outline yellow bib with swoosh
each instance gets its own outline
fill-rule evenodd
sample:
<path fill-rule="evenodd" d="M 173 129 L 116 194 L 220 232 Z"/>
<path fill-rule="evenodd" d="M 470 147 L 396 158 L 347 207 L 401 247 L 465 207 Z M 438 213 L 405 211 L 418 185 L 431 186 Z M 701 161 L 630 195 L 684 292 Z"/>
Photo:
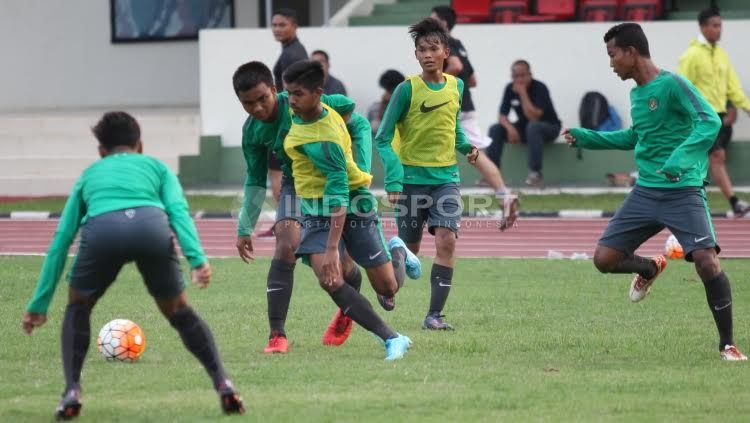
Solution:
<path fill-rule="evenodd" d="M 325 104 L 321 103 L 328 113 L 317 121 L 304 124 L 293 123 L 284 140 L 284 150 L 292 161 L 292 171 L 297 195 L 306 199 L 323 197 L 327 177 L 318 170 L 313 163 L 298 147 L 305 144 L 324 141 L 333 142 L 341 147 L 345 155 L 350 191 L 370 184 L 372 178 L 370 174 L 359 169 L 353 159 L 351 139 L 343 119 L 331 108 Z"/>
<path fill-rule="evenodd" d="M 411 103 L 406 117 L 396 125 L 400 136 L 400 144 L 398 153 L 403 164 L 407 165 L 425 167 L 443 167 L 456 164 L 455 139 L 456 117 L 460 107 L 458 88 L 456 78 L 448 74 L 444 74 L 447 83 L 439 90 L 431 90 L 418 74 L 407 78 L 411 83 Z"/>

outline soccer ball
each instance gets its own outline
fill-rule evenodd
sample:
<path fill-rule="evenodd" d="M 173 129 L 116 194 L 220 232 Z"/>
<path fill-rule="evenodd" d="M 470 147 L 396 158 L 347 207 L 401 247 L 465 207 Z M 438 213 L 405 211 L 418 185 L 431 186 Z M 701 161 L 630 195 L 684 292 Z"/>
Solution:
<path fill-rule="evenodd" d="M 665 255 L 670 259 L 682 259 L 684 256 L 684 252 L 683 248 L 679 243 L 674 235 L 672 233 L 667 239 L 665 243 Z"/>
<path fill-rule="evenodd" d="M 142 329 L 132 321 L 124 319 L 116 319 L 109 322 L 100 330 L 97 341 L 97 345 L 100 353 L 109 361 L 117 361 L 132 362 L 137 360 L 145 350 L 146 342 Z"/>

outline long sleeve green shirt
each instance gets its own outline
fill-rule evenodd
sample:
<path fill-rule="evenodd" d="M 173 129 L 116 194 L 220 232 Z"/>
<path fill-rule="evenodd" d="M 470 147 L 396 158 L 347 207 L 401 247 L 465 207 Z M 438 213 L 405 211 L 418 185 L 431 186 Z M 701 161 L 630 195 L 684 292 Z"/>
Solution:
<path fill-rule="evenodd" d="M 432 185 L 438 185 L 453 182 L 460 183 L 459 169 L 457 164 L 443 167 L 426 167 L 403 165 L 391 145 L 395 132 L 397 123 L 404 120 L 410 108 L 412 99 L 412 88 L 410 80 L 406 80 L 397 86 L 387 106 L 375 139 L 375 144 L 384 166 L 385 174 L 385 188 L 387 192 L 403 192 L 403 184 Z M 469 154 L 472 147 L 461 127 L 459 118 L 460 112 L 460 106 L 456 116 L 456 123 L 455 134 L 446 134 L 446 136 L 456 136 L 455 149 L 463 155 Z M 441 90 L 447 83 L 426 83 L 431 90 Z M 464 88 L 463 81 L 457 78 L 458 98 L 461 99 Z M 430 140 L 423 140 L 423 142 L 430 142 Z"/>
<path fill-rule="evenodd" d="M 65 265 L 69 249 L 80 227 L 89 218 L 113 211 L 146 206 L 158 207 L 166 212 L 171 226 L 190 265 L 194 268 L 208 261 L 204 253 L 193 221 L 189 214 L 188 205 L 177 177 L 164 163 L 154 158 L 140 154 L 130 153 L 120 153 L 107 156 L 89 166 L 81 175 L 75 184 L 66 203 L 43 265 L 33 296 L 27 307 L 28 311 L 36 313 L 46 313 Z"/>
<path fill-rule="evenodd" d="M 257 223 L 265 198 L 268 167 L 268 154 L 272 151 L 282 163 L 282 170 L 287 177 L 291 177 L 290 161 L 283 149 L 283 141 L 291 126 L 291 115 L 287 92 L 277 93 L 277 115 L 274 120 L 265 122 L 249 117 L 243 126 L 242 149 L 246 164 L 246 176 L 245 180 L 242 206 L 239 215 L 237 232 L 239 236 L 247 236 L 251 235 Z M 352 99 L 342 95 L 323 95 L 320 100 L 331 107 L 343 116 L 352 112 L 356 106 Z"/>
<path fill-rule="evenodd" d="M 576 138 L 576 146 L 588 149 L 606 149 L 635 150 L 635 159 L 639 174 L 637 184 L 645 187 L 666 188 L 675 188 L 693 186 L 703 186 L 707 173 L 708 161 L 708 151 L 713 144 L 721 126 L 721 121 L 711 106 L 692 84 L 683 77 L 666 71 L 661 71 L 655 79 L 641 86 L 635 87 L 630 91 L 632 127 L 612 132 L 601 132 L 580 128 L 571 128 L 571 135 Z M 679 176 L 679 181 L 671 182 L 664 174 Z"/>

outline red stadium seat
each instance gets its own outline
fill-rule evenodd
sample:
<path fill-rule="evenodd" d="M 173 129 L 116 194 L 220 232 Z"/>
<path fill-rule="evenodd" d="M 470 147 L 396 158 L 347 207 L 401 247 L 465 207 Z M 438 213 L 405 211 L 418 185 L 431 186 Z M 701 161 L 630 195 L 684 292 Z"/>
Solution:
<path fill-rule="evenodd" d="M 662 14 L 662 0 L 623 0 L 621 7 L 621 19 L 629 21 L 645 21 L 660 18 Z"/>
<path fill-rule="evenodd" d="M 579 7 L 579 20 L 584 21 L 602 22 L 603 21 L 614 21 L 618 14 L 618 0 L 581 0 Z"/>
<path fill-rule="evenodd" d="M 528 14 L 528 0 L 499 0 L 497 1 L 493 1 L 490 8 L 490 14 L 494 23 L 513 23 L 517 22 L 520 15 Z"/>
<path fill-rule="evenodd" d="M 555 15 L 521 15 L 517 18 L 519 23 L 535 23 L 556 22 L 561 20 Z"/>
<path fill-rule="evenodd" d="M 488 22 L 490 19 L 490 0 L 451 0 L 451 6 L 457 14 L 457 22 L 462 23 L 477 23 Z"/>
<path fill-rule="evenodd" d="M 576 0 L 537 0 L 536 7 L 536 13 L 539 15 L 555 15 L 563 20 L 573 18 L 576 12 Z"/>

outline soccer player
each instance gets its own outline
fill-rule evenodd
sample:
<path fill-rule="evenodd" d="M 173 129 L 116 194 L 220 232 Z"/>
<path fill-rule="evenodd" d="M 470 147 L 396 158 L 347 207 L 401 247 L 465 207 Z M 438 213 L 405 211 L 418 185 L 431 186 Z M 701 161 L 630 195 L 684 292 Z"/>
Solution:
<path fill-rule="evenodd" d="M 289 93 L 289 103 L 293 111 L 292 126 L 284 141 L 284 150 L 291 161 L 296 191 L 300 197 L 304 217 L 301 241 L 296 254 L 312 267 L 321 287 L 327 292 L 343 313 L 384 341 L 387 361 L 402 358 L 411 343 L 408 337 L 396 333 L 377 315 L 365 297 L 343 281 L 340 256 L 340 250 L 344 245 L 355 262 L 364 267 L 375 291 L 382 296 L 393 298 L 403 281 L 403 275 L 399 276 L 391 264 L 391 254 L 385 243 L 377 213 L 376 201 L 368 189 L 372 176 L 359 168 L 353 158 L 351 140 L 343 120 L 333 109 L 321 103 L 320 98 L 323 92 L 324 74 L 321 63 L 313 61 L 303 61 L 290 66 L 284 74 L 284 81 Z M 404 250 L 399 246 L 392 250 Z"/>
<path fill-rule="evenodd" d="M 441 23 L 448 34 L 449 57 L 445 61 L 444 72 L 452 75 L 462 80 L 464 84 L 464 88 L 461 100 L 460 124 L 470 143 L 480 149 L 477 159 L 474 165 L 484 179 L 492 188 L 499 199 L 511 207 L 511 202 L 515 202 L 514 209 L 518 207 L 518 199 L 511 195 L 503 180 L 501 173 L 497 165 L 492 162 L 482 150 L 490 146 L 492 139 L 481 132 L 476 114 L 474 103 L 472 99 L 470 87 L 477 87 L 477 75 L 468 57 L 468 53 L 460 40 L 454 37 L 451 32 L 456 23 L 457 17 L 455 10 L 449 6 L 442 5 L 433 7 L 430 17 Z"/>
<path fill-rule="evenodd" d="M 376 146 L 383 162 L 385 173 L 385 188 L 390 202 L 395 205 L 399 237 L 404 240 L 409 250 L 415 254 L 419 252 L 425 222 L 435 239 L 437 253 L 431 272 L 431 298 L 428 312 L 423 322 L 423 328 L 435 330 L 451 330 L 452 326 L 443 320 L 442 312 L 452 285 L 455 246 L 461 214 L 461 201 L 456 150 L 467 156 L 470 163 L 475 163 L 479 150 L 468 142 L 459 122 L 459 116 L 464 85 L 461 80 L 443 72 L 444 62 L 448 56 L 448 34 L 439 22 L 430 17 L 410 26 L 409 31 L 415 43 L 415 55 L 422 69 L 422 74 L 409 77 L 397 86 L 388 105 L 376 137 Z M 392 145 L 396 128 L 400 137 L 400 145 L 398 155 Z"/>
<path fill-rule="evenodd" d="M 704 181 L 707 173 L 708 151 L 716 138 L 721 122 L 709 104 L 691 83 L 682 77 L 659 68 L 651 61 L 647 38 L 639 24 L 624 23 L 612 27 L 604 36 L 611 67 L 622 80 L 633 79 L 637 85 L 630 92 L 632 127 L 620 131 L 601 132 L 579 128 L 565 130 L 563 134 L 569 145 L 581 148 L 634 150 L 639 173 L 636 185 L 608 225 L 595 250 L 594 264 L 601 273 L 635 273 L 629 295 L 632 302 L 640 301 L 648 295 L 655 280 L 664 270 L 667 264 L 664 255 L 651 259 L 635 255 L 635 249 L 666 227 L 675 235 L 684 250 L 686 260 L 694 262 L 696 270 L 704 284 L 707 300 L 719 333 L 720 358 L 734 361 L 747 359 L 734 344 L 732 329 L 732 300 L 729 279 L 721 269 L 717 254 L 719 250 L 706 200 Z"/>
<path fill-rule="evenodd" d="M 680 58 L 679 72 L 694 84 L 699 91 L 703 94 L 722 120 L 722 126 L 714 144 L 709 151 L 711 177 L 729 202 L 735 216 L 740 217 L 750 212 L 750 204 L 737 198 L 733 191 L 731 179 L 726 169 L 726 150 L 732 137 L 732 125 L 736 116 L 736 108 L 733 115 L 727 107 L 728 100 L 738 109 L 743 109 L 750 115 L 750 101 L 743 92 L 741 84 L 725 50 L 717 44 L 721 37 L 722 21 L 718 8 L 712 7 L 700 12 L 698 19 L 701 34 L 691 42 L 689 48 Z"/>
<path fill-rule="evenodd" d="M 66 386 L 56 412 L 57 419 L 77 418 L 82 406 L 80 377 L 90 341 L 90 315 L 93 307 L 115 279 L 124 264 L 135 261 L 149 291 L 162 313 L 179 334 L 185 346 L 203 364 L 220 396 L 222 409 L 228 414 L 245 412 L 243 403 L 226 374 L 209 327 L 188 304 L 183 276 L 173 242 L 173 230 L 192 269 L 192 279 L 202 288 L 209 287 L 211 268 L 202 248 L 181 187 L 174 173 L 162 162 L 142 154 L 139 124 L 126 112 L 110 112 L 105 114 L 92 130 L 99 142 L 99 152 L 102 158 L 87 168 L 77 180 L 65 206 L 52 242 L 48 250 L 34 294 L 22 318 L 22 327 L 28 334 L 46 322 L 46 315 L 58 281 L 63 271 L 68 251 L 79 229 L 81 234 L 77 255 L 69 275 L 69 298 L 62 326 L 62 357 Z"/>
<path fill-rule="evenodd" d="M 274 255 L 267 278 L 267 298 L 270 333 L 266 353 L 288 353 L 288 341 L 284 327 L 293 287 L 296 258 L 295 254 L 300 238 L 300 212 L 289 160 L 283 150 L 283 141 L 291 125 L 288 96 L 287 92 L 277 92 L 271 72 L 262 62 L 252 61 L 240 66 L 233 75 L 233 88 L 244 109 L 249 115 L 243 127 L 242 148 L 247 167 L 243 204 L 238 223 L 237 249 L 240 256 L 246 263 L 253 259 L 252 234 L 262 209 L 266 190 L 267 156 L 271 151 L 279 158 L 284 175 L 281 185 L 281 197 L 277 203 L 276 220 L 272 228 L 276 239 Z M 328 96 L 323 95 L 321 100 L 335 109 L 341 115 L 353 115 L 348 125 L 353 138 L 357 140 L 355 149 L 360 166 L 369 168 L 371 144 L 371 129 L 362 125 L 364 118 L 352 112 L 355 105 L 348 97 L 337 95 Z M 323 337 L 325 343 L 331 339 L 341 339 L 342 333 L 334 333 L 351 327 L 351 320 L 337 312 Z M 344 280 L 358 291 L 362 280 L 358 267 L 347 257 L 345 261 Z"/>

